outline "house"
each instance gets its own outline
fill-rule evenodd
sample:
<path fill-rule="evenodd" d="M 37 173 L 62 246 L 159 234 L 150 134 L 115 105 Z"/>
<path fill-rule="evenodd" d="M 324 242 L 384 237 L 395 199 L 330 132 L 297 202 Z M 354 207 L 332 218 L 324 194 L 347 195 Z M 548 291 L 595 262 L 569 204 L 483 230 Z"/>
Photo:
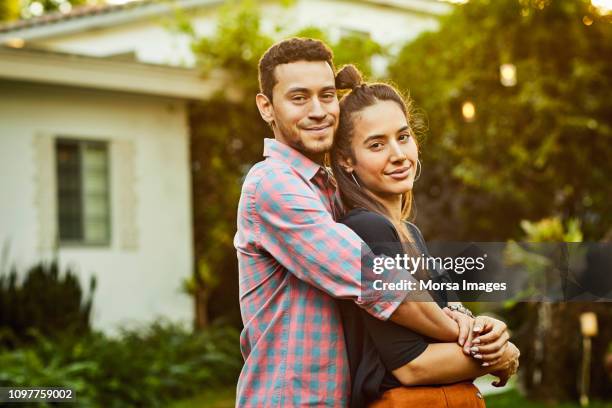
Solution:
<path fill-rule="evenodd" d="M 198 35 L 213 34 L 221 0 L 179 0 L 174 3 L 146 1 L 104 6 L 86 6 L 64 14 L 53 14 L 0 26 L 0 143 L 0 245 L 10 244 L 10 260 L 23 268 L 58 254 L 61 265 L 74 265 L 85 282 L 94 273 L 98 282 L 94 304 L 94 326 L 110 331 L 125 323 L 150 321 L 161 316 L 189 322 L 193 316 L 191 298 L 181 293 L 182 281 L 191 275 L 193 266 L 188 111 L 189 101 L 205 100 L 223 84 L 222 73 L 205 79 L 198 75 L 188 37 L 171 29 L 177 7 L 188 15 Z M 272 1 L 262 2 L 263 28 L 273 34 L 278 20 L 292 27 L 321 26 L 337 37 L 346 32 L 359 32 L 392 47 L 436 26 L 436 16 L 448 12 L 450 5 L 435 0 L 371 1 L 298 0 L 288 7 Z"/>
<path fill-rule="evenodd" d="M 54 256 L 57 244 L 60 264 L 74 265 L 86 283 L 90 274 L 96 274 L 98 285 L 94 302 L 94 323 L 101 328 L 113 328 L 118 323 L 138 322 L 156 316 L 168 316 L 187 320 L 191 319 L 191 300 L 180 291 L 182 280 L 190 276 L 192 268 L 192 239 L 189 153 L 188 149 L 189 133 L 186 110 L 188 101 L 204 98 L 216 89 L 213 80 L 203 81 L 194 70 L 27 49 L 0 48 L 0 245 L 10 245 L 10 260 L 24 269 L 37 262 Z"/>
<path fill-rule="evenodd" d="M 226 0 L 178 0 L 167 2 L 145 0 L 116 5 L 82 7 L 65 14 L 59 13 L 0 26 L 0 43 L 26 45 L 58 51 L 109 58 L 130 59 L 149 63 L 193 67 L 196 61 L 190 48 L 190 37 L 171 29 L 177 15 L 187 16 L 198 36 L 209 36 L 215 32 L 219 8 Z M 369 36 L 379 43 L 394 48 L 412 39 L 423 31 L 436 29 L 438 22 L 438 17 L 449 12 L 452 6 L 446 2 L 438 0 L 295 0 L 290 2 L 265 0 L 258 2 L 261 10 L 262 30 L 275 38 L 284 35 L 276 30 L 278 26 L 289 27 L 292 31 L 311 26 L 322 28 L 329 32 L 333 40 L 346 33 L 358 33 Z"/>

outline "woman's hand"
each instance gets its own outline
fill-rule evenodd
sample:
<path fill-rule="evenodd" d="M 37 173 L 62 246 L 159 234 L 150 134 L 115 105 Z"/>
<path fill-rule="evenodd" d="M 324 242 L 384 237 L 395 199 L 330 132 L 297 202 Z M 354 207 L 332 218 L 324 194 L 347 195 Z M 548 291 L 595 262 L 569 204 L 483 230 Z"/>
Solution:
<path fill-rule="evenodd" d="M 457 311 L 453 311 L 446 307 L 443 310 L 445 314 L 456 322 L 459 328 L 459 332 L 457 341 L 460 346 L 464 347 L 464 352 L 466 355 L 470 355 L 470 349 L 471 345 L 465 342 L 469 339 L 472 332 L 475 321 L 475 319 L 461 312 Z"/>
<path fill-rule="evenodd" d="M 473 357 L 482 361 L 482 366 L 492 366 L 498 363 L 506 350 L 509 343 L 508 341 L 510 337 L 507 326 L 503 321 L 487 316 L 477 316 L 472 329 L 464 346 L 464 351 L 468 350 Z"/>

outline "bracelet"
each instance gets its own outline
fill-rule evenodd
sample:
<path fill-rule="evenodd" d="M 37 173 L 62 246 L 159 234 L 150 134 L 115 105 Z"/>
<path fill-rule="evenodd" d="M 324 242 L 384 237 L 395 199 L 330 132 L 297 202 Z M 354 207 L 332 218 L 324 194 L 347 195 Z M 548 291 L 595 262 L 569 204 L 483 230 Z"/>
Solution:
<path fill-rule="evenodd" d="M 467 308 L 462 305 L 451 305 L 449 306 L 448 306 L 451 311 L 457 311 L 466 315 L 472 318 L 474 318 L 474 316 L 472 312 Z"/>

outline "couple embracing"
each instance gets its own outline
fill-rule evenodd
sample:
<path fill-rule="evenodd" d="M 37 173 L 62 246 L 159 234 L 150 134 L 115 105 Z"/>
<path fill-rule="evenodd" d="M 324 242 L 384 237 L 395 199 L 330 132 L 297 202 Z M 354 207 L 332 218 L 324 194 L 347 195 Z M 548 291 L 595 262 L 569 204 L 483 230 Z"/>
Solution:
<path fill-rule="evenodd" d="M 502 386 L 517 371 L 519 351 L 510 341 L 505 323 L 487 316 L 473 317 L 469 309 L 431 293 L 431 302 L 393 301 L 362 296 L 362 245 L 369 245 L 376 255 L 393 257 L 409 252 L 410 245 L 427 254 L 426 244 L 418 228 L 407 220 L 411 210 L 413 185 L 421 168 L 409 101 L 387 83 L 364 83 L 358 70 L 349 64 L 336 73 L 331 50 L 319 40 L 294 38 L 276 43 L 264 53 L 259 62 L 260 91 L 255 100 L 262 118 L 270 125 L 274 138 L 264 139 L 264 160 L 254 165 L 245 178 L 238 209 L 235 243 L 239 264 L 240 307 L 244 328 L 241 334 L 241 349 L 245 362 L 237 386 L 236 407 L 484 407 L 484 400 L 471 380 L 489 373 L 500 378 L 493 385 Z M 382 248 L 373 244 L 380 242 L 396 243 Z M 331 159 L 331 170 L 324 164 L 326 156 Z M 348 90 L 339 101 L 337 91 Z"/>

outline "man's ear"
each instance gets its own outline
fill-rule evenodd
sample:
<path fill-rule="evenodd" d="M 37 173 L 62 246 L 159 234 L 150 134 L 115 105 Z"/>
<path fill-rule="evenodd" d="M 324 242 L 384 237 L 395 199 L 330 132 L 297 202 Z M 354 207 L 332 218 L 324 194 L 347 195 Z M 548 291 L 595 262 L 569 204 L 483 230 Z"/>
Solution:
<path fill-rule="evenodd" d="M 256 104 L 262 119 L 270 125 L 272 125 L 274 118 L 274 113 L 272 103 L 267 96 L 259 92 L 256 96 Z"/>

